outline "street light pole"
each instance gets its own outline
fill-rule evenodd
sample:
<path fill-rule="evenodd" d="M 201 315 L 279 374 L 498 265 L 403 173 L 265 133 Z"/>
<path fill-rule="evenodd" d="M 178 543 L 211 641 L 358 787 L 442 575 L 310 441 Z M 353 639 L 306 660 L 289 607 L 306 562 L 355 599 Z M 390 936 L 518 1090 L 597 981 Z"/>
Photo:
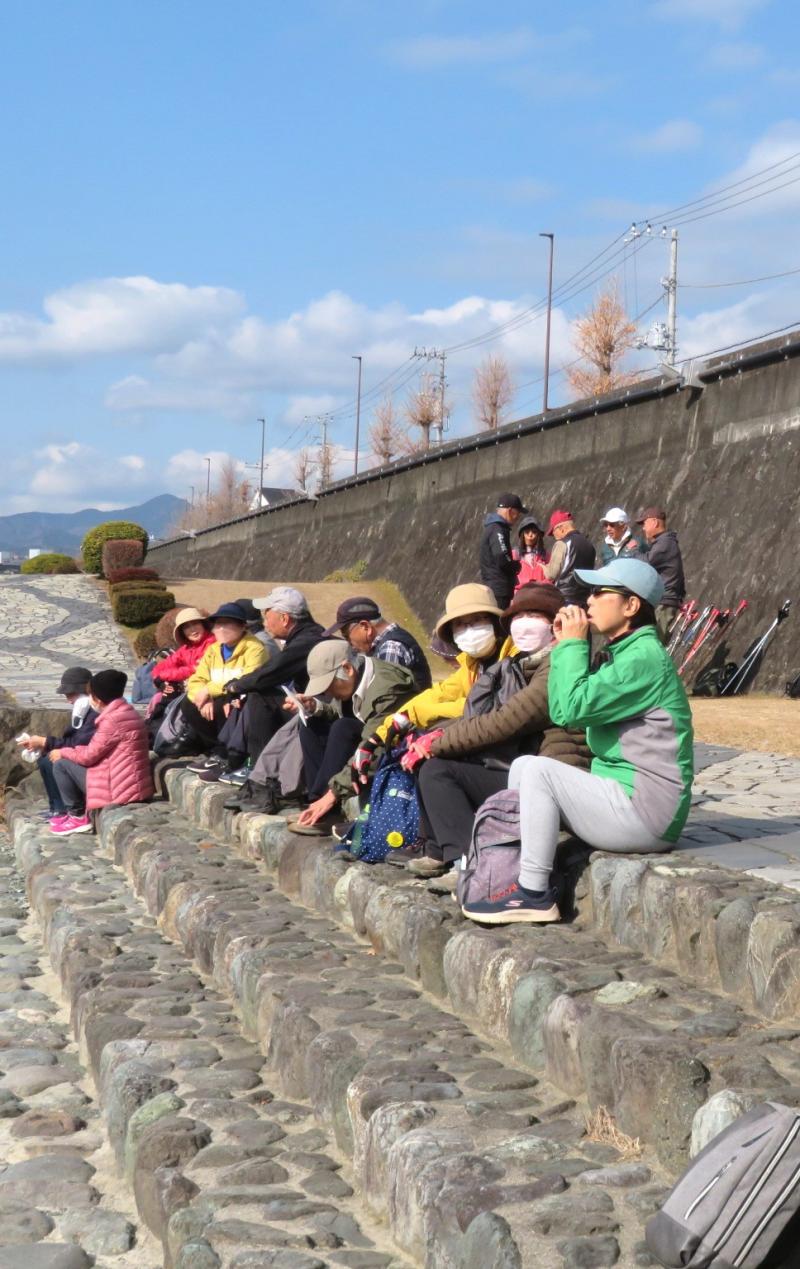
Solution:
<path fill-rule="evenodd" d="M 211 462 L 211 458 L 206 456 L 204 460 L 207 465 L 206 499 L 206 508 L 208 509 L 210 502 L 210 484 Z"/>
<path fill-rule="evenodd" d="M 360 434 L 361 398 L 362 374 L 362 355 L 355 355 L 351 358 L 358 361 L 357 403 L 356 416 L 355 441 L 354 475 L 358 474 Z"/>
<path fill-rule="evenodd" d="M 543 413 L 547 413 L 548 407 L 551 322 L 553 275 L 554 233 L 540 233 L 539 236 L 547 238 L 549 243 L 548 291 L 546 321 L 544 373 L 543 408 Z"/>
<path fill-rule="evenodd" d="M 263 488 L 264 463 L 265 441 L 265 419 L 261 418 L 256 420 L 262 424 L 261 439 L 260 476 L 257 505 L 259 510 L 261 509 L 263 496 L 262 492 Z"/>

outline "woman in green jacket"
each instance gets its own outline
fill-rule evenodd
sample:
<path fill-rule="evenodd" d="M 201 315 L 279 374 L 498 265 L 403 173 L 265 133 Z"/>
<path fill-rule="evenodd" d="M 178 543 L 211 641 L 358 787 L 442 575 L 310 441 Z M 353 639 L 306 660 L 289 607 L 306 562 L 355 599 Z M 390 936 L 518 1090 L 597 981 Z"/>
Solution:
<path fill-rule="evenodd" d="M 658 636 L 654 614 L 664 586 L 655 570 L 642 560 L 618 559 L 599 570 L 578 570 L 580 580 L 593 589 L 588 604 L 589 619 L 578 606 L 567 606 L 556 618 L 548 688 L 550 716 L 554 723 L 567 727 L 585 727 L 588 744 L 594 756 L 590 774 L 546 758 L 525 756 L 512 763 L 508 785 L 520 793 L 521 869 L 518 883 L 504 892 L 463 906 L 464 915 L 482 923 L 549 922 L 561 919 L 551 875 L 561 823 L 593 848 L 622 853 L 667 852 L 679 837 L 688 815 L 693 774 L 693 743 L 691 713 L 685 690 Z M 588 622 L 608 640 L 605 663 L 591 672 Z"/>

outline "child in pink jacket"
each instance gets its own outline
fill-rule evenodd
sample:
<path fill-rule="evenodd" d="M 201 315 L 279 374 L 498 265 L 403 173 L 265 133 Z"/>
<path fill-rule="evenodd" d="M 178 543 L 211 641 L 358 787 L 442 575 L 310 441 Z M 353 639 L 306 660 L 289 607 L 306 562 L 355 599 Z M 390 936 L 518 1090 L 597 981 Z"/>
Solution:
<path fill-rule="evenodd" d="M 93 707 L 99 715 L 94 736 L 88 745 L 65 750 L 53 749 L 50 754 L 54 773 L 67 813 L 62 819 L 50 822 L 51 831 L 58 836 L 91 831 L 92 825 L 88 812 L 109 805 L 118 805 L 149 800 L 154 792 L 150 762 L 148 737 L 144 722 L 134 708 L 123 699 L 128 675 L 116 670 L 105 670 L 91 676 L 89 689 Z M 85 792 L 85 813 L 81 812 Z"/>

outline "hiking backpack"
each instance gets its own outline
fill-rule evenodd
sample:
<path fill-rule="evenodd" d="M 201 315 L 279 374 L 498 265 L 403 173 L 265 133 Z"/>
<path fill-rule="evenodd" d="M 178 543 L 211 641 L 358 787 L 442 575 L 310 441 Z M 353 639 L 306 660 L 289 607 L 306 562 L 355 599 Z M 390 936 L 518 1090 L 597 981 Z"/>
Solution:
<path fill-rule="evenodd" d="M 786 682 L 785 695 L 792 699 L 800 699 L 800 673 L 795 678 Z"/>
<path fill-rule="evenodd" d="M 417 838 L 419 830 L 419 810 L 414 776 L 401 768 L 397 752 L 385 756 L 379 764 L 372 782 L 369 801 L 342 840 L 342 847 L 362 862 L 375 863 L 383 861 L 392 849 L 411 846 Z"/>
<path fill-rule="evenodd" d="M 697 1155 L 671 1191 L 660 1210 L 646 1224 L 646 1245 L 661 1265 L 678 1269 L 759 1269 L 797 1264 L 797 1232 L 788 1226 L 800 1207 L 800 1113 L 779 1103 L 767 1102 L 757 1105 L 718 1135 Z"/>
<path fill-rule="evenodd" d="M 489 797 L 480 807 L 475 818 L 471 840 L 466 855 L 461 858 L 457 884 L 457 897 L 460 907 L 466 903 L 487 899 L 490 894 L 496 894 L 517 882 L 519 877 L 521 846 L 520 842 L 519 795 L 517 790 L 504 789 Z"/>
<path fill-rule="evenodd" d="M 730 661 L 720 665 L 710 665 L 699 672 L 692 687 L 692 697 L 718 697 L 728 682 L 732 679 L 738 668 L 735 662 Z"/>

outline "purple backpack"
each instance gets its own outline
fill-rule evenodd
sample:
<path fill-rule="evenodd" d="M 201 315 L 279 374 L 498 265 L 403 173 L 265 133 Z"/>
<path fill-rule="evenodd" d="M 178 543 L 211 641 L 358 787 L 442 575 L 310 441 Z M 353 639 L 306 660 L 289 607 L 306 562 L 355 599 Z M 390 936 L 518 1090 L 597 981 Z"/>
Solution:
<path fill-rule="evenodd" d="M 520 852 L 519 793 L 515 790 L 505 789 L 491 796 L 482 804 L 476 815 L 470 844 L 467 853 L 461 858 L 457 886 L 457 897 L 459 905 L 484 899 L 505 889 L 518 881 L 520 866 Z"/>

